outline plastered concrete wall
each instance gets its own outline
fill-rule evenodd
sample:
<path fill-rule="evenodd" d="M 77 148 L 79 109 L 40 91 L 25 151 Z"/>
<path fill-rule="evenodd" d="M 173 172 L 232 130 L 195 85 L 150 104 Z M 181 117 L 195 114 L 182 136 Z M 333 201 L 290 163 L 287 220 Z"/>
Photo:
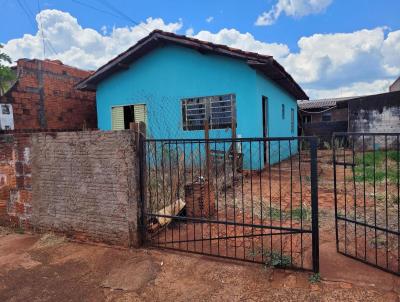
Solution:
<path fill-rule="evenodd" d="M 138 197 L 139 191 L 138 166 L 135 133 L 129 130 L 116 132 L 99 132 L 101 131 L 50 133 L 36 134 L 32 136 L 32 225 L 41 230 L 51 230 L 64 233 L 73 238 L 85 241 L 96 241 L 127 246 L 139 246 L 139 240 L 137 223 L 138 219 Z"/>

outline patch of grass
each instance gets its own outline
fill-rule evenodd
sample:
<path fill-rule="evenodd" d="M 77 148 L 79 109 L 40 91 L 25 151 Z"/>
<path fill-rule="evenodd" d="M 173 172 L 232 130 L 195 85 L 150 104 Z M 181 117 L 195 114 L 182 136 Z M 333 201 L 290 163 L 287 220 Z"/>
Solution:
<path fill-rule="evenodd" d="M 251 251 L 249 252 L 249 256 L 254 258 L 262 254 L 264 259 L 264 264 L 266 268 L 286 268 L 291 266 L 292 262 L 292 261 L 291 257 L 280 253 L 281 252 L 264 250 L 259 249 L 261 250 L 257 250 Z"/>
<path fill-rule="evenodd" d="M 20 234 L 24 234 L 25 232 L 23 228 L 19 227 L 18 227 L 15 229 L 15 233 Z"/>
<path fill-rule="evenodd" d="M 309 278 L 309 282 L 315 284 L 315 283 L 319 283 L 321 281 L 321 277 L 320 273 L 316 273 L 312 274 Z"/>
<path fill-rule="evenodd" d="M 360 182 L 366 181 L 367 182 L 380 182 L 385 181 L 387 176 L 388 182 L 397 182 L 399 173 L 397 169 L 397 164 L 399 160 L 399 155 L 397 151 L 387 151 L 387 156 L 386 151 L 380 151 L 374 151 L 362 153 L 355 156 L 355 164 L 354 173 L 355 181 Z M 387 166 L 387 174 L 386 171 L 386 164 Z M 388 158 L 386 163 L 386 156 Z"/>
<path fill-rule="evenodd" d="M 265 266 L 267 267 L 280 268 L 286 268 L 290 266 L 292 262 L 291 257 L 286 255 L 282 255 L 278 252 L 272 251 L 273 252 L 267 251 L 265 253 L 264 251 L 265 262 Z"/>
<path fill-rule="evenodd" d="M 271 218 L 275 220 L 280 220 L 282 217 L 282 220 L 287 220 L 291 219 L 297 221 L 306 220 L 311 219 L 311 209 L 305 207 L 301 208 L 300 207 L 296 208 L 294 208 L 290 211 L 291 210 L 284 211 L 283 209 L 281 212 L 279 208 L 271 207 L 266 208 L 267 218 Z"/>

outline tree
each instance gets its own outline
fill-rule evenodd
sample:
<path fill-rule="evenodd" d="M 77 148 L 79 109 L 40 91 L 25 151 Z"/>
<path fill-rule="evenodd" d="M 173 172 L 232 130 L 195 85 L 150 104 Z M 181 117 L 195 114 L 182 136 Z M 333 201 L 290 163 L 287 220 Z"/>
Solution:
<path fill-rule="evenodd" d="M 0 95 L 3 95 L 6 91 L 11 83 L 15 78 L 15 76 L 11 68 L 5 65 L 6 63 L 11 64 L 12 62 L 11 58 L 6 54 L 1 51 L 2 47 L 4 46 L 0 44 Z"/>

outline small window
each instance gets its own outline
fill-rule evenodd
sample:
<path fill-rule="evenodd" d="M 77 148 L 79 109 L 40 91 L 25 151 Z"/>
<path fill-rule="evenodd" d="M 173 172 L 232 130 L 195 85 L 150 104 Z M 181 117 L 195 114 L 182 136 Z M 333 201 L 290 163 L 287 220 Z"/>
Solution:
<path fill-rule="evenodd" d="M 322 115 L 322 121 L 326 122 L 331 121 L 331 112 L 324 112 Z"/>
<path fill-rule="evenodd" d="M 293 113 L 295 113 L 293 108 L 291 108 L 291 133 L 294 134 L 294 118 L 295 114 Z"/>
<path fill-rule="evenodd" d="M 2 114 L 4 115 L 8 115 L 10 114 L 10 110 L 9 106 L 5 105 L 1 105 Z"/>
<path fill-rule="evenodd" d="M 285 106 L 286 105 L 282 104 L 282 119 L 285 119 Z"/>
<path fill-rule="evenodd" d="M 232 124 L 235 106 L 235 97 L 232 93 L 227 95 L 204 97 L 190 98 L 182 100 L 182 114 L 183 130 L 200 130 L 204 129 L 205 121 L 209 120 L 209 129 L 222 129 L 231 128 Z"/>
<path fill-rule="evenodd" d="M 112 107 L 112 130 L 122 130 L 130 128 L 130 123 L 135 123 L 142 122 L 146 124 L 147 116 L 147 110 L 145 104 L 139 104 L 135 105 L 120 106 Z"/>

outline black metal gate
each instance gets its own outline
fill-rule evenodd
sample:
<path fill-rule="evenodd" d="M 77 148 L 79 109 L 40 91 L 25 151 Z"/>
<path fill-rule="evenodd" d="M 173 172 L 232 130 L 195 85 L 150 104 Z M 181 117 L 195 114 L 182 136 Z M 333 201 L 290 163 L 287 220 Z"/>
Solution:
<path fill-rule="evenodd" d="M 336 242 L 338 252 L 386 271 L 400 275 L 400 187 L 399 183 L 400 177 L 400 144 L 399 139 L 400 133 L 389 134 L 385 133 L 336 133 L 333 137 L 333 152 L 336 232 Z"/>
<path fill-rule="evenodd" d="M 171 139 L 147 140 L 143 141 L 142 190 L 143 228 L 147 243 L 156 247 L 266 264 L 270 266 L 294 268 L 319 271 L 318 195 L 317 188 L 317 138 L 307 137 L 300 138 L 202 139 Z M 268 162 L 264 161 L 264 151 Z"/>

